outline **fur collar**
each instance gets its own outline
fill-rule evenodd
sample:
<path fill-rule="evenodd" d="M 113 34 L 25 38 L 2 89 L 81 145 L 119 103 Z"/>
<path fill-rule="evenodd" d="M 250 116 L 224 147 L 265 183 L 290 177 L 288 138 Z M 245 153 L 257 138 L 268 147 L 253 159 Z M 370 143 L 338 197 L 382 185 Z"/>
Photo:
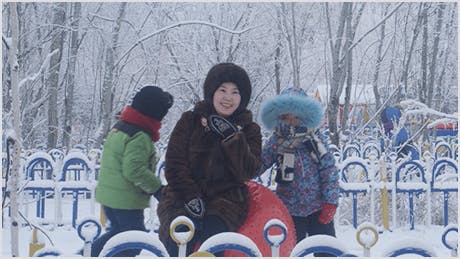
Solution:
<path fill-rule="evenodd" d="M 266 129 L 272 130 L 275 129 L 277 125 L 281 124 L 282 120 L 277 117 L 280 115 L 290 113 L 300 118 L 300 126 L 309 128 L 310 129 L 315 129 L 321 126 L 322 121 L 324 117 L 324 113 L 320 103 L 312 98 L 307 96 L 291 94 L 282 94 L 272 98 L 262 104 L 260 112 L 260 120 Z"/>

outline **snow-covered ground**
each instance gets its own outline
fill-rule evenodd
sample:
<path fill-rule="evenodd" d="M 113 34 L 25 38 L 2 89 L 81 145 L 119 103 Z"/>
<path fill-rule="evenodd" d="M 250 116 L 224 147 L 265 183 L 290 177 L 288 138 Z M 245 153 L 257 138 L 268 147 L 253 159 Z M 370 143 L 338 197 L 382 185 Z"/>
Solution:
<path fill-rule="evenodd" d="M 438 195 L 429 206 L 422 203 L 425 199 L 417 200 L 417 212 L 415 216 L 415 229 L 410 231 L 410 225 L 408 221 L 407 198 L 400 199 L 396 204 L 401 208 L 397 211 L 401 214 L 390 215 L 390 226 L 394 226 L 391 218 L 397 218 L 397 226 L 388 231 L 384 231 L 382 226 L 374 226 L 381 232 L 376 243 L 370 250 L 370 256 L 384 256 L 389 252 L 401 247 L 412 246 L 422 248 L 439 257 L 451 257 L 451 251 L 444 245 L 442 240 L 445 229 L 442 225 L 430 225 L 425 222 L 434 222 L 434 220 L 427 220 L 423 211 L 427 210 L 437 214 L 442 213 L 442 197 Z M 72 226 L 72 195 L 67 195 L 62 198 L 60 203 L 52 197 L 46 199 L 45 219 L 36 219 L 36 199 L 29 197 L 23 199 L 20 208 L 21 214 L 34 224 L 47 223 L 41 227 L 49 238 L 39 233 L 39 240 L 49 248 L 56 247 L 64 256 L 79 256 L 75 253 L 82 248 L 84 244 L 77 232 Z M 336 233 L 338 241 L 336 245 L 351 254 L 359 256 L 367 256 L 364 250 L 357 240 L 357 231 L 351 226 L 351 197 L 346 196 L 342 201 L 336 216 Z M 78 206 L 78 220 L 92 218 L 99 222 L 100 207 L 93 199 L 79 199 Z M 1 256 L 11 257 L 11 236 L 8 210 L 4 210 L 3 221 L 1 232 L 2 242 Z M 19 256 L 28 256 L 30 243 L 32 238 L 32 228 L 25 225 L 22 221 L 19 236 Z M 358 206 L 359 213 L 358 222 L 362 227 L 364 218 L 376 218 L 376 222 L 380 220 L 376 215 L 380 210 L 370 210 L 378 206 L 371 205 L 365 198 Z M 151 209 L 145 209 L 146 225 L 148 229 L 158 229 L 158 221 L 155 211 L 157 201 L 152 197 Z M 458 214 L 456 211 L 458 198 L 451 197 L 449 205 L 449 222 L 458 222 L 455 218 Z M 452 231 L 444 238 L 451 244 L 458 244 L 458 232 Z M 362 239 L 372 244 L 372 232 L 363 232 Z M 46 180 L 36 180 L 29 182 L 27 186 L 40 186 L 45 184 Z M 165 185 L 166 181 L 162 173 L 162 163 L 159 162 L 156 170 Z M 260 180 L 265 184 L 271 182 L 267 174 L 263 174 Z M 314 240 L 315 244 L 328 243 L 326 239 Z M 366 163 L 357 158 L 348 158 L 349 161 Z M 140 256 L 152 256 L 150 252 L 143 251 Z M 87 187 L 94 190 L 94 182 L 87 183 Z M 71 184 L 76 181 L 65 181 L 56 186 L 61 187 L 62 183 Z M 146 236 L 132 235 L 132 238 L 144 238 Z M 154 231 L 150 231 L 150 237 L 157 235 Z M 61 208 L 56 210 L 57 204 L 61 204 Z M 73 156 L 85 156 L 77 153 Z M 338 167 L 343 166 L 339 162 Z M 355 187 L 352 183 L 350 188 Z M 457 161 L 452 160 L 455 165 Z"/>
<path fill-rule="evenodd" d="M 428 226 L 415 224 L 415 230 L 409 230 L 409 226 L 402 227 L 380 233 L 377 241 L 370 251 L 370 256 L 382 256 L 398 247 L 408 244 L 414 244 L 434 253 L 440 257 L 447 257 L 451 256 L 451 251 L 444 246 L 442 241 L 442 237 L 444 230 L 444 226 Z M 78 256 L 74 254 L 83 247 L 84 243 L 79 237 L 76 230 L 69 225 L 61 226 L 53 229 L 52 225 L 48 225 L 43 228 L 54 244 L 54 246 L 66 256 Z M 359 256 L 364 256 L 364 252 L 363 248 L 358 242 L 356 238 L 356 230 L 350 225 L 338 225 L 336 228 L 337 237 L 341 246 L 346 248 L 349 253 Z M 29 256 L 29 245 L 32 238 L 32 229 L 26 226 L 20 227 L 19 240 L 19 256 Z M 4 217 L 4 225 L 1 233 L 2 239 L 2 256 L 11 256 L 10 245 L 10 230 L 8 217 Z M 89 203 L 88 203 L 83 205 L 87 209 L 87 213 L 83 213 L 78 217 L 81 219 L 86 217 L 99 218 L 99 208 L 98 204 L 93 212 Z M 67 200 L 64 204 L 64 219 L 70 219 L 71 215 L 70 203 Z M 447 240 L 451 242 L 457 242 L 458 233 L 451 233 L 446 236 Z M 51 247 L 51 242 L 40 233 L 39 240 L 46 243 L 46 247 Z M 155 217 L 147 222 L 147 227 L 154 227 L 157 223 Z M 148 208 L 145 212 L 147 218 L 153 214 Z M 152 254 L 148 252 L 142 252 L 140 256 L 151 256 Z M 366 240 L 373 239 L 368 236 L 364 235 L 361 240 Z M 53 210 L 53 206 L 47 204 L 47 210 Z M 30 215 L 34 215 L 35 211 L 31 210 Z M 152 230 L 151 235 L 157 235 Z"/>

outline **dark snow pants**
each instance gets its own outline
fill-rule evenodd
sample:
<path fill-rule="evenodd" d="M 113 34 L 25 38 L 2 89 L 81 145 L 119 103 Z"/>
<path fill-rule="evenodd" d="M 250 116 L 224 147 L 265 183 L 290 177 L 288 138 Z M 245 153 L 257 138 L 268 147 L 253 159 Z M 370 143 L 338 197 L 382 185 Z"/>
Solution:
<path fill-rule="evenodd" d="M 318 211 L 306 217 L 292 216 L 294 223 L 296 231 L 297 243 L 298 243 L 308 236 L 311 236 L 320 234 L 334 236 L 335 238 L 335 230 L 333 221 L 327 224 L 322 224 L 317 221 L 321 211 Z M 314 256 L 317 257 L 332 257 L 333 255 L 325 253 L 315 253 Z"/>
<path fill-rule="evenodd" d="M 110 227 L 107 232 L 94 241 L 92 245 L 91 253 L 91 257 L 97 257 L 102 250 L 107 241 L 112 237 L 118 233 L 130 230 L 135 230 L 146 231 L 144 223 L 144 210 L 134 210 L 114 209 L 109 207 L 103 206 L 106 217 L 110 223 Z M 123 251 L 115 255 L 117 257 L 133 257 L 139 254 L 142 251 L 138 249 L 132 249 Z"/>
<path fill-rule="evenodd" d="M 195 249 L 197 245 L 201 245 L 204 241 L 210 237 L 219 233 L 226 232 L 228 231 L 228 227 L 225 223 L 220 217 L 211 215 L 212 216 L 206 216 L 202 219 L 191 219 L 195 226 L 195 234 L 191 240 L 187 243 L 186 256 L 189 256 Z M 169 236 L 167 243 L 165 246 L 168 252 L 169 256 L 176 257 L 178 256 L 178 245 Z M 189 230 L 184 225 L 182 230 L 181 226 L 176 229 L 176 232 L 184 232 Z M 225 253 L 220 252 L 215 254 L 216 257 L 223 257 Z"/>

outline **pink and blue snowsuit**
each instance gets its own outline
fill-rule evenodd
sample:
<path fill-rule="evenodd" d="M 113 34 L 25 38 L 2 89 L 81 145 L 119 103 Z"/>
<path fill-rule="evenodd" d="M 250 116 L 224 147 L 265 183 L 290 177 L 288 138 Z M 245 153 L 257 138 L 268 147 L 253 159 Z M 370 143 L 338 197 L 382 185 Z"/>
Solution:
<path fill-rule="evenodd" d="M 335 165 L 335 159 L 330 151 L 319 157 L 312 154 L 312 150 L 305 143 L 304 136 L 295 131 L 308 130 L 314 131 L 319 128 L 324 118 L 323 111 L 320 103 L 310 97 L 300 88 L 292 87 L 284 90 L 277 96 L 264 103 L 261 108 L 260 119 L 264 127 L 275 131 L 264 144 L 262 151 L 262 165 L 259 172 L 261 174 L 274 165 L 279 165 L 280 154 L 294 154 L 293 173 L 294 173 L 292 181 L 278 181 L 276 193 L 286 206 L 295 223 L 298 241 L 304 238 L 307 233 L 311 235 L 324 234 L 335 236 L 333 221 L 327 224 L 321 224 L 317 221 L 322 208 L 322 204 L 329 204 L 338 205 L 339 193 L 339 177 L 338 170 Z M 301 121 L 297 127 L 288 127 L 279 116 L 288 113 L 295 115 Z M 327 149 L 326 137 L 317 130 L 314 134 L 319 137 Z"/>

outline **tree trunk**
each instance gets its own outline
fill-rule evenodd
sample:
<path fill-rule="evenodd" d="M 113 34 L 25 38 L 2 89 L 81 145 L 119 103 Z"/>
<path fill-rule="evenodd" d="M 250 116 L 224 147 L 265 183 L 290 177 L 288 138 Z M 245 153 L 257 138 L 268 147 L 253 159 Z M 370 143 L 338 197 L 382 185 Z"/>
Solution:
<path fill-rule="evenodd" d="M 289 49 L 290 58 L 292 69 L 292 75 L 293 85 L 296 87 L 300 87 L 300 70 L 299 53 L 298 55 L 299 49 L 299 44 L 297 39 L 296 24 L 295 20 L 294 3 L 288 3 L 291 5 L 290 22 L 287 17 L 289 13 L 286 6 L 287 3 L 281 2 L 282 16 L 282 22 L 285 31 L 286 39 Z"/>
<path fill-rule="evenodd" d="M 280 93 L 281 85 L 280 66 L 281 52 L 280 42 L 280 38 L 278 38 L 278 44 L 276 45 L 275 54 L 275 76 L 275 80 L 276 94 L 278 95 Z"/>
<path fill-rule="evenodd" d="M 353 39 L 353 33 L 351 24 L 352 22 L 352 9 L 353 3 L 350 3 L 346 20 L 346 41 L 344 45 L 344 49 L 346 57 L 345 59 L 346 73 L 345 101 L 343 109 L 343 114 L 341 124 L 342 130 L 347 128 L 350 106 L 351 93 L 352 83 L 352 71 L 353 51 L 349 49 L 352 43 Z"/>
<path fill-rule="evenodd" d="M 10 79 L 11 81 L 10 74 L 11 70 L 9 66 L 8 60 L 8 56 L 6 55 L 2 55 L 2 90 L 2 111 L 3 119 L 5 118 L 4 116 L 12 110 L 11 104 L 12 100 L 11 95 L 11 84 Z M 10 19 L 8 19 L 4 25 L 3 23 L 3 27 L 5 34 L 5 36 L 11 36 L 7 34 L 6 33 L 11 31 L 10 26 Z M 3 40 L 2 44 L 6 46 L 5 50 L 9 51 L 9 45 L 2 39 Z M 10 17 L 10 15 L 7 16 Z"/>
<path fill-rule="evenodd" d="M 428 3 L 423 3 L 424 7 L 421 16 L 422 14 L 422 27 L 423 31 L 422 36 L 422 41 L 421 64 L 421 72 L 422 72 L 420 85 L 419 88 L 419 101 L 425 104 L 427 104 L 427 75 L 428 71 L 427 67 L 428 53 L 428 10 L 429 8 Z"/>
<path fill-rule="evenodd" d="M 337 119 L 339 111 L 339 98 L 341 94 L 345 78 L 344 65 L 340 60 L 341 60 L 340 50 L 342 46 L 342 37 L 344 34 L 344 30 L 349 7 L 350 3 L 346 2 L 342 4 L 341 14 L 339 20 L 339 24 L 335 38 L 335 43 L 333 43 L 333 38 L 331 29 L 328 2 L 325 3 L 326 18 L 328 29 L 332 60 L 331 58 L 332 68 L 330 84 L 330 93 L 327 108 L 328 122 L 330 133 L 331 142 L 336 145 L 339 145 L 340 136 L 339 136 L 337 124 Z"/>
<path fill-rule="evenodd" d="M 383 22 L 380 28 L 380 35 L 379 44 L 377 49 L 377 53 L 375 66 L 375 70 L 372 83 L 374 96 L 375 98 L 376 110 L 378 110 L 379 109 L 381 105 L 378 83 L 381 65 L 382 61 L 383 61 L 382 52 L 385 36 L 385 30 L 386 22 Z M 388 9 L 388 5 L 387 5 L 384 12 L 383 16 L 385 17 L 387 14 Z"/>
<path fill-rule="evenodd" d="M 55 3 L 54 6 L 53 26 L 54 24 L 50 53 L 55 50 L 59 50 L 58 55 L 53 55 L 50 61 L 48 81 L 47 79 L 49 100 L 48 105 L 48 148 L 52 148 L 56 147 L 58 136 L 58 115 L 57 98 L 59 86 L 59 76 L 65 33 L 64 26 L 65 28 L 65 19 L 67 3 L 61 3 Z"/>
<path fill-rule="evenodd" d="M 117 18 L 112 28 L 112 36 L 110 44 L 106 49 L 105 54 L 105 61 L 104 75 L 102 89 L 102 100 L 101 107 L 102 115 L 101 120 L 100 127 L 97 133 L 96 142 L 96 146 L 98 146 L 102 143 L 105 136 L 111 127 L 113 115 L 113 102 L 114 86 L 115 78 L 114 73 L 116 72 L 115 61 L 117 58 L 117 51 L 116 49 L 118 45 L 119 35 L 121 26 L 121 22 L 125 14 L 127 2 L 121 2 L 120 5 Z"/>
<path fill-rule="evenodd" d="M 437 79 L 436 91 L 438 97 L 436 106 L 436 110 L 445 112 L 443 110 L 442 104 L 445 104 L 441 93 L 443 88 L 442 86 L 444 82 L 444 77 L 446 70 L 448 62 L 448 58 L 450 53 L 451 45 L 451 40 L 449 39 L 452 35 L 456 35 L 452 32 L 455 27 L 454 24 L 455 19 L 456 21 L 457 15 L 454 8 L 451 12 L 450 20 L 448 24 L 446 26 L 446 30 L 445 34 L 447 38 L 444 49 L 441 53 L 442 53 L 441 56 L 444 55 L 444 58 L 442 66 L 439 77 Z"/>
<path fill-rule="evenodd" d="M 443 11 L 445 8 L 445 3 L 439 3 L 438 6 L 438 13 L 437 22 L 434 34 L 435 34 L 434 39 L 432 50 L 432 56 L 430 64 L 430 72 L 428 84 L 427 103 L 428 107 L 431 107 L 432 105 L 433 96 L 434 82 L 436 75 L 437 60 L 439 44 L 440 40 L 440 36 L 442 28 L 443 16 Z"/>
<path fill-rule="evenodd" d="M 17 11 L 17 3 L 11 1 L 9 4 L 10 9 L 9 16 L 9 20 L 11 31 L 11 44 L 8 55 L 9 66 L 11 70 L 10 72 L 12 95 L 13 125 L 15 135 L 12 139 L 14 146 L 14 150 L 12 158 L 12 169 L 9 178 L 10 205 L 11 213 L 11 256 L 15 257 L 19 256 L 19 211 L 18 186 L 18 182 L 20 178 L 19 173 L 21 157 L 22 142 L 21 137 L 21 130 L 19 94 L 18 72 L 19 66 L 17 58 L 19 37 L 19 21 Z M 7 143 L 9 142 L 7 138 Z"/>
<path fill-rule="evenodd" d="M 422 7 L 423 3 L 420 3 L 418 12 L 417 16 L 417 20 L 414 26 L 413 33 L 413 35 L 411 43 L 409 50 L 404 53 L 408 55 L 404 63 L 400 83 L 401 81 L 405 91 L 406 94 L 408 91 L 408 85 L 407 83 L 408 79 L 408 75 L 411 59 L 420 30 L 419 29 L 421 21 L 421 15 Z M 403 95 L 399 94 L 397 96 L 397 102 L 399 102 Z M 410 7 L 409 10 L 410 12 Z"/>
<path fill-rule="evenodd" d="M 71 21 L 71 29 L 70 50 L 70 54 L 68 66 L 67 83 L 65 91 L 64 106 L 64 118 L 63 141 L 63 146 L 67 147 L 68 151 L 71 147 L 72 125 L 72 116 L 74 101 L 75 78 L 76 70 L 76 64 L 79 45 L 79 39 L 78 41 L 79 32 L 78 32 L 81 13 L 81 2 L 73 2 L 72 5 L 73 11 Z"/>

